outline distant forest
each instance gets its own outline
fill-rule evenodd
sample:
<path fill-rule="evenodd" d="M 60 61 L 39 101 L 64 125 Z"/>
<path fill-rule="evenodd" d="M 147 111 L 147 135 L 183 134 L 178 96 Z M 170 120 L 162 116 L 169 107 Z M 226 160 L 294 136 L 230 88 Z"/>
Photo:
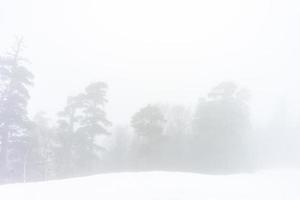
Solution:
<path fill-rule="evenodd" d="M 255 153 L 253 141 L 249 104 L 251 98 L 250 91 L 233 82 L 222 82 L 211 89 L 206 96 L 199 97 L 198 105 L 193 109 L 180 105 L 168 105 L 151 102 L 138 110 L 132 116 L 130 124 L 121 126 L 112 122 L 106 115 L 105 107 L 108 100 L 106 94 L 109 88 L 107 84 L 101 81 L 91 83 L 79 94 L 66 98 L 66 103 L 54 121 L 49 120 L 45 112 L 38 113 L 31 119 L 28 114 L 27 105 L 30 99 L 30 88 L 34 86 L 34 76 L 30 69 L 30 64 L 27 59 L 22 56 L 23 45 L 20 39 L 8 54 L 0 56 L 0 183 L 39 181 L 89 175 L 107 172 L 159 170 L 189 171 L 194 172 L 216 174 L 224 174 L 254 171 L 256 167 L 253 157 Z"/>

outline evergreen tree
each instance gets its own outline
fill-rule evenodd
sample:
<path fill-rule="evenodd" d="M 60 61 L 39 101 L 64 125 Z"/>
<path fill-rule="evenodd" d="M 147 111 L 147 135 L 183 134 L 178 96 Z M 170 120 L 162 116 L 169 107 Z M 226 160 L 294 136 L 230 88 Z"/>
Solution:
<path fill-rule="evenodd" d="M 147 105 L 147 106 L 143 108 L 139 111 L 132 117 L 131 124 L 134 129 L 136 134 L 140 136 L 150 137 L 154 137 L 162 134 L 163 132 L 164 125 L 165 121 L 164 116 L 159 107 L 155 105 Z"/>
<path fill-rule="evenodd" d="M 200 100 L 193 121 L 193 127 L 195 135 L 193 140 L 194 148 L 192 152 L 197 152 L 197 155 L 193 156 L 198 158 L 199 163 L 201 170 L 209 170 L 213 172 L 233 172 L 234 170 L 238 170 L 242 168 L 242 163 L 245 163 L 246 151 L 245 137 L 250 127 L 249 112 L 247 101 L 249 96 L 245 89 L 239 89 L 233 82 L 225 82 L 220 84 L 216 87 L 208 94 L 208 98 Z"/>
<path fill-rule="evenodd" d="M 59 121 L 58 134 L 58 139 L 60 147 L 58 150 L 58 160 L 61 174 L 68 176 L 89 174 L 97 171 L 97 167 L 99 162 L 99 154 L 104 148 L 99 145 L 97 141 L 98 136 L 103 135 L 110 135 L 106 128 L 111 124 L 107 119 L 104 107 L 107 102 L 106 95 L 107 85 L 102 82 L 95 82 L 86 87 L 85 92 L 74 97 L 70 97 L 64 110 L 59 114 L 61 118 Z"/>
<path fill-rule="evenodd" d="M 1 141 L 0 164 L 0 172 L 2 180 L 21 180 L 24 174 L 24 160 L 26 156 L 28 148 L 28 133 L 30 126 L 30 122 L 27 113 L 27 106 L 30 95 L 29 97 L 28 87 L 32 85 L 33 75 L 25 66 L 27 60 L 21 57 L 22 45 L 22 40 L 19 40 L 11 53 L 6 56 L 1 58 L 0 63 L 1 90 L 0 103 L 0 136 Z"/>
<path fill-rule="evenodd" d="M 131 124 L 137 137 L 134 145 L 136 146 L 137 150 L 136 154 L 138 167 L 146 167 L 148 168 L 153 166 L 157 166 L 158 163 L 161 163 L 160 156 L 161 150 L 161 146 L 164 140 L 163 132 L 166 121 L 162 112 L 159 107 L 160 106 L 154 105 L 148 105 L 139 111 L 132 117 Z"/>

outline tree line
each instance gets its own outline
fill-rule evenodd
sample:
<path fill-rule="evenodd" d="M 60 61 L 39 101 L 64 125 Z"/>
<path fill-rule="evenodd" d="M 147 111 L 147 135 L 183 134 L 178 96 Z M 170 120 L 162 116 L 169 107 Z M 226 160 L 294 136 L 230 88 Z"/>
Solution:
<path fill-rule="evenodd" d="M 30 97 L 30 89 L 33 85 L 34 76 L 28 68 L 28 61 L 22 55 L 22 42 L 20 39 L 9 54 L 0 57 L 0 183 L 46 180 L 88 175 L 104 172 L 119 171 L 148 170 L 171 170 L 194 171 L 206 173 L 232 173 L 248 170 L 251 162 L 250 155 L 251 151 L 247 142 L 251 128 L 249 109 L 248 104 L 250 95 L 248 91 L 239 87 L 234 82 L 223 82 L 215 87 L 204 97 L 200 98 L 195 109 L 189 109 L 180 105 L 174 106 L 158 104 L 145 105 L 132 116 L 131 123 L 125 126 L 112 125 L 111 121 L 106 117 L 105 106 L 108 101 L 106 94 L 108 89 L 107 84 L 100 81 L 89 84 L 81 93 L 67 98 L 66 106 L 57 114 L 57 118 L 53 124 L 43 112 L 38 113 L 31 119 L 28 115 L 27 107 Z M 101 143 L 102 137 L 109 138 L 109 145 Z"/>

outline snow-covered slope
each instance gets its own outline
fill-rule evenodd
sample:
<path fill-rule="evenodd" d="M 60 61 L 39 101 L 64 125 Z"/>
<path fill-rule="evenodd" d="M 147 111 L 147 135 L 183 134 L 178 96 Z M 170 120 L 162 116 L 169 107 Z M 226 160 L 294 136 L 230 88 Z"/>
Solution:
<path fill-rule="evenodd" d="M 0 186 L 0 199 L 3 200 L 196 200 L 256 200 L 275 200 L 279 199 L 290 200 L 300 200 L 300 171 L 266 171 L 253 174 L 227 175 L 223 176 L 211 175 L 205 175 L 189 173 L 160 172 L 126 173 L 106 174 L 82 178 L 78 178 L 40 183 L 16 184 Z"/>

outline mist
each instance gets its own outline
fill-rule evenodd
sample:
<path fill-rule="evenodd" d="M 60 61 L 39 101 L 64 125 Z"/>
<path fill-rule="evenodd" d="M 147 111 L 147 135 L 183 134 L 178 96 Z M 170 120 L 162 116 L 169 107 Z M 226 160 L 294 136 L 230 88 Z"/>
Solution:
<path fill-rule="evenodd" d="M 68 178 L 110 172 L 163 170 L 170 171 L 184 171 L 208 174 L 223 174 L 250 173 L 267 169 L 300 169 L 300 135 L 300 108 L 299 81 L 300 25 L 300 2 L 295 0 L 211 1 L 176 1 L 164 0 L 147 2 L 132 0 L 125 1 L 117 0 L 107 1 L 87 0 L 83 1 L 59 0 L 46 1 L 30 0 L 0 0 L 0 57 L 1 79 L 0 110 L 1 120 L 0 147 L 2 159 L 0 183 Z M 16 142 L 7 142 L 10 135 L 26 139 L 11 140 Z M 19 90 L 9 85 L 15 81 L 19 82 Z M 27 73 L 18 74 L 19 67 L 25 67 Z M 25 97 L 19 103 L 14 100 Z M 20 95 L 12 96 L 19 91 Z"/>

